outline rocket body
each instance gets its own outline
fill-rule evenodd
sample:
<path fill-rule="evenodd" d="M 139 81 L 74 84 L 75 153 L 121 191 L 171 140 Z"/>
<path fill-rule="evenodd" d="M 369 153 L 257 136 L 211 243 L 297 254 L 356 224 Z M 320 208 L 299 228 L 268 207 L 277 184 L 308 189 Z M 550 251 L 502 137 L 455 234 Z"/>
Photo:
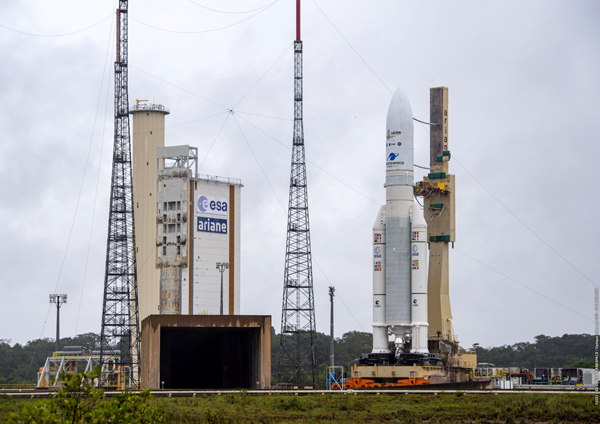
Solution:
<path fill-rule="evenodd" d="M 388 338 L 390 332 L 396 336 L 396 348 L 410 346 L 412 352 L 427 353 L 427 268 L 426 259 L 427 247 L 426 243 L 427 231 L 422 211 L 413 199 L 414 174 L 413 169 L 413 115 L 407 96 L 399 87 L 394 94 L 389 107 L 386 123 L 386 203 L 380 210 L 373 228 L 373 255 L 374 263 L 373 274 L 374 304 L 373 353 L 390 353 Z M 415 240 L 415 234 L 420 236 Z"/>

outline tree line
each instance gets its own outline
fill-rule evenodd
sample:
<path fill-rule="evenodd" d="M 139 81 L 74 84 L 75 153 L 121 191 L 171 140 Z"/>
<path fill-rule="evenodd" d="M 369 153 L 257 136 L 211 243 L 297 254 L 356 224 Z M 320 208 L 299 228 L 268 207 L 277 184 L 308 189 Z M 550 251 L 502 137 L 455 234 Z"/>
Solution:
<path fill-rule="evenodd" d="M 523 342 L 495 347 L 473 346 L 478 354 L 478 363 L 487 362 L 499 367 L 542 368 L 594 368 L 594 358 L 595 337 L 588 334 L 566 335 L 555 337 L 537 335 L 533 343 Z M 9 340 L 0 339 L 0 383 L 19 384 L 36 382 L 38 369 L 44 366 L 47 357 L 51 356 L 56 345 L 52 338 L 43 338 L 30 341 L 23 345 L 16 343 L 12 347 Z M 360 358 L 361 354 L 370 352 L 372 348 L 372 334 L 367 332 L 351 331 L 334 340 L 335 366 L 343 366 L 345 371 L 349 371 L 351 365 L 354 360 Z M 323 386 L 329 363 L 329 336 L 323 333 L 316 332 L 316 360 L 319 378 L 319 385 Z M 93 347 L 99 344 L 99 335 L 94 333 L 86 333 L 72 337 L 62 338 L 60 344 L 61 348 L 65 346 L 80 346 Z M 272 327 L 272 382 L 278 382 L 281 337 Z"/>

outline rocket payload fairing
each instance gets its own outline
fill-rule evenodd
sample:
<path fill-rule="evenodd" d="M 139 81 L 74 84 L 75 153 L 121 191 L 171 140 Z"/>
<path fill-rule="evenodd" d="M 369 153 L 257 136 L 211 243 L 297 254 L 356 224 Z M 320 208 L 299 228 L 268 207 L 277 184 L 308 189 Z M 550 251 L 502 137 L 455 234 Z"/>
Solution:
<path fill-rule="evenodd" d="M 427 297 L 427 226 L 421 209 L 413 198 L 414 175 L 413 170 L 413 117 L 411 107 L 405 92 L 401 88 L 397 88 L 392 98 L 388 111 L 386 126 L 386 204 L 381 207 L 373 227 L 373 354 L 390 355 L 389 333 L 395 335 L 395 355 L 405 352 L 427 354 L 428 336 Z"/>

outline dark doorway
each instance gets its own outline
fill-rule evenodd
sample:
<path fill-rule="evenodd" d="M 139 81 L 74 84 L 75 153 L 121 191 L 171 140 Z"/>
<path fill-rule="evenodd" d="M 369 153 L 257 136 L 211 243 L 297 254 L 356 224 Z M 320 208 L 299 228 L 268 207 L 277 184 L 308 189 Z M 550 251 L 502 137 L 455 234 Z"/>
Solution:
<path fill-rule="evenodd" d="M 182 327 L 161 327 L 160 364 L 160 380 L 164 382 L 164 389 L 187 389 L 256 388 L 256 382 L 260 380 L 259 372 L 260 350 L 260 328 L 240 328 L 222 327 L 216 328 Z"/>

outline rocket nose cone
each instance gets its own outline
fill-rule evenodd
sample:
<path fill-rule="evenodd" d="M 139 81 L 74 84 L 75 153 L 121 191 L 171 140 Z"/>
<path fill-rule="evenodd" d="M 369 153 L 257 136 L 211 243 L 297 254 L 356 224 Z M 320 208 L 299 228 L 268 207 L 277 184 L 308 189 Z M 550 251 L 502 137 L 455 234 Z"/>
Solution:
<path fill-rule="evenodd" d="M 411 107 L 405 92 L 401 88 L 397 88 L 392 98 L 388 111 L 386 126 L 386 171 L 413 171 L 413 164 L 414 160 L 413 149 L 414 144 L 413 137 L 413 117 Z"/>
<path fill-rule="evenodd" d="M 413 140 L 413 119 L 412 110 L 407 95 L 401 87 L 398 87 L 395 92 L 390 103 L 388 110 L 386 125 L 388 133 L 386 137 L 389 137 L 395 133 L 405 139 Z"/>

